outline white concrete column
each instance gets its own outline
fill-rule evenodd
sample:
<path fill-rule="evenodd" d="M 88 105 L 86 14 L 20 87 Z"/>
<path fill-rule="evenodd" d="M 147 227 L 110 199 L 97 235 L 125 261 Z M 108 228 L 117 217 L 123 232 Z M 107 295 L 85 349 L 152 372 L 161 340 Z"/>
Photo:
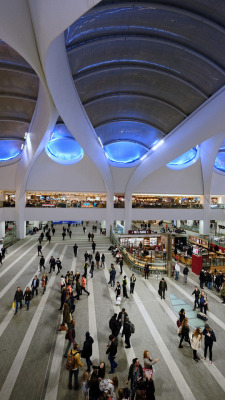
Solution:
<path fill-rule="evenodd" d="M 199 233 L 202 235 L 209 235 L 210 233 L 210 217 L 211 203 L 211 199 L 210 194 L 208 195 L 204 195 L 204 219 L 199 221 Z"/>
<path fill-rule="evenodd" d="M 33 226 L 39 228 L 39 221 L 31 221 L 33 222 Z"/>
<path fill-rule="evenodd" d="M 124 233 L 126 233 L 126 235 L 131 228 L 132 224 L 132 194 L 131 196 L 125 195 L 125 214 L 124 229 Z"/>
<path fill-rule="evenodd" d="M 181 225 L 180 220 L 176 220 L 176 227 L 179 228 L 180 228 Z"/>
<path fill-rule="evenodd" d="M 104 220 L 102 221 L 101 222 L 101 228 L 104 229 L 106 228 L 106 221 Z"/>
<path fill-rule="evenodd" d="M 17 238 L 21 239 L 25 238 L 26 234 L 26 230 L 25 211 L 25 191 L 21 197 L 19 197 L 16 192 L 16 234 Z"/>
<path fill-rule="evenodd" d="M 113 229 L 114 213 L 114 194 L 112 193 L 107 195 L 107 207 L 106 212 L 107 210 L 106 230 L 106 236 L 109 237 L 110 235 L 110 229 Z"/>
<path fill-rule="evenodd" d="M 0 238 L 4 238 L 5 236 L 5 221 L 1 221 L 0 224 Z"/>

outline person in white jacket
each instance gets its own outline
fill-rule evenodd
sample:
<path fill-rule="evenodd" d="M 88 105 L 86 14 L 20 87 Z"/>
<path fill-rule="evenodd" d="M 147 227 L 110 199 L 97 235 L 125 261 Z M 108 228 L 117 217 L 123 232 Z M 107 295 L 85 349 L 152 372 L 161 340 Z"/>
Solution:
<path fill-rule="evenodd" d="M 193 350 L 193 357 L 196 362 L 197 362 L 201 359 L 197 356 L 197 350 L 201 347 L 202 337 L 202 331 L 200 327 L 198 327 L 192 332 L 191 337 L 191 346 Z"/>
<path fill-rule="evenodd" d="M 176 261 L 175 268 L 175 280 L 178 280 L 180 270 L 181 270 L 180 266 Z"/>

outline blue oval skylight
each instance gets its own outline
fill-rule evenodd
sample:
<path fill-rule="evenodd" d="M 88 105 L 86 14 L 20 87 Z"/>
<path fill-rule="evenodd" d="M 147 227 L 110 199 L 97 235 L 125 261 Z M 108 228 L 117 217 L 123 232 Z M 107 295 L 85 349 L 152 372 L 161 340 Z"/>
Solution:
<path fill-rule="evenodd" d="M 13 138 L 11 139 L 2 139 L 1 137 L 0 142 L 0 162 L 4 162 L 3 163 L 14 160 L 14 161 L 18 158 L 22 151 L 24 140 L 22 139 Z"/>
<path fill-rule="evenodd" d="M 197 161 L 199 154 L 198 146 L 196 146 L 175 159 L 169 163 L 167 165 L 168 168 L 173 169 L 181 169 L 186 168 L 193 164 Z"/>
<path fill-rule="evenodd" d="M 148 148 L 136 142 L 126 141 L 115 141 L 117 142 L 112 142 L 104 146 L 104 150 L 107 157 L 112 163 L 122 164 L 128 166 L 133 166 L 129 164 L 131 164 L 139 160 L 148 150 Z"/>
<path fill-rule="evenodd" d="M 225 173 L 225 140 L 224 140 L 220 148 L 215 161 L 214 167 L 216 171 L 216 172 L 220 172 Z"/>
<path fill-rule="evenodd" d="M 57 124 L 55 127 L 50 139 L 46 145 L 45 150 L 48 156 L 54 161 L 61 164 L 68 165 L 74 164 L 80 161 L 84 155 L 84 151 L 71 134 L 68 130 L 64 124 Z"/>
<path fill-rule="evenodd" d="M 216 158 L 215 162 L 214 167 L 220 171 L 225 172 L 225 152 L 221 151 L 223 152 L 219 152 Z"/>

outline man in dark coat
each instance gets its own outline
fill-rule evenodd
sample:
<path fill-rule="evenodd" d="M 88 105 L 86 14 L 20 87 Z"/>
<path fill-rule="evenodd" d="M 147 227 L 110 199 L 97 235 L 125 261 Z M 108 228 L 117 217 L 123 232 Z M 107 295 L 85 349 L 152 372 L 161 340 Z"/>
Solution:
<path fill-rule="evenodd" d="M 87 372 L 90 372 L 90 367 L 93 363 L 91 362 L 90 358 L 92 355 L 92 345 L 94 342 L 93 338 L 91 337 L 89 332 L 86 332 L 86 340 L 85 340 L 83 345 L 83 349 L 81 353 L 82 358 L 84 358 L 86 359 L 87 367 Z"/>
<path fill-rule="evenodd" d="M 17 290 L 14 297 L 14 302 L 15 300 L 16 304 L 15 314 L 17 314 L 18 308 L 19 303 L 20 305 L 20 309 L 22 308 L 23 292 L 20 287 L 17 287 Z"/>
<path fill-rule="evenodd" d="M 206 322 L 205 327 L 205 328 L 202 333 L 205 337 L 204 348 L 204 356 L 203 360 L 206 360 L 207 353 L 208 347 L 209 349 L 209 362 L 211 366 L 212 362 L 212 352 L 213 342 L 216 342 L 216 337 L 213 330 L 210 327 Z"/>
<path fill-rule="evenodd" d="M 125 336 L 125 344 L 126 344 L 125 348 L 130 348 L 131 346 L 130 344 L 131 330 L 130 322 L 128 317 L 126 317 L 125 320 L 124 328 L 123 329 L 123 333 Z"/>
<path fill-rule="evenodd" d="M 205 277 L 205 273 L 203 269 L 200 271 L 199 281 L 200 279 L 200 288 L 203 289 L 203 286 L 206 279 Z"/>
<path fill-rule="evenodd" d="M 77 253 L 78 247 L 76 243 L 75 244 L 73 247 L 74 251 L 74 256 L 77 257 Z"/>
<path fill-rule="evenodd" d="M 127 280 L 126 275 L 125 275 L 122 281 L 123 295 L 123 297 L 129 298 L 127 294 Z"/>
<path fill-rule="evenodd" d="M 159 284 L 159 294 L 161 297 L 162 300 L 162 296 L 165 300 L 165 291 L 167 291 L 167 284 L 165 280 L 163 279 L 165 278 L 162 278 Z"/>
<path fill-rule="evenodd" d="M 32 281 L 31 287 L 32 289 L 32 299 L 34 295 L 34 291 L 36 291 L 36 296 L 38 295 L 39 279 L 38 280 L 37 275 L 35 275 Z"/>
<path fill-rule="evenodd" d="M 112 333 L 113 336 L 116 337 L 118 336 L 120 329 L 121 326 L 118 320 L 117 319 L 117 313 L 115 313 L 111 318 L 109 322 L 109 328 L 111 329 Z"/>
<path fill-rule="evenodd" d="M 108 359 L 110 363 L 111 367 L 109 374 L 114 374 L 114 369 L 117 368 L 118 364 L 115 362 L 115 358 L 117 354 L 117 341 L 113 335 L 110 335 L 109 338 L 109 344 L 107 345 L 107 349 L 106 354 L 108 354 Z"/>
<path fill-rule="evenodd" d="M 122 335 L 121 335 L 123 338 L 123 330 L 125 322 L 125 319 L 128 315 L 125 310 L 125 308 L 122 308 L 122 310 L 123 311 L 119 312 L 118 317 L 118 322 L 120 323 L 120 327 L 122 327 Z"/>

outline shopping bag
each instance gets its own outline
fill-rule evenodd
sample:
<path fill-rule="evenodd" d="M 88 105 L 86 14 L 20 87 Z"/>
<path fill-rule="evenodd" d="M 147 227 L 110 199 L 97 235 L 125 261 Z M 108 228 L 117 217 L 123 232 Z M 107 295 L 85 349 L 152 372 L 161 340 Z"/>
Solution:
<path fill-rule="evenodd" d="M 16 306 L 16 302 L 14 301 L 12 304 L 12 309 L 14 310 Z"/>

